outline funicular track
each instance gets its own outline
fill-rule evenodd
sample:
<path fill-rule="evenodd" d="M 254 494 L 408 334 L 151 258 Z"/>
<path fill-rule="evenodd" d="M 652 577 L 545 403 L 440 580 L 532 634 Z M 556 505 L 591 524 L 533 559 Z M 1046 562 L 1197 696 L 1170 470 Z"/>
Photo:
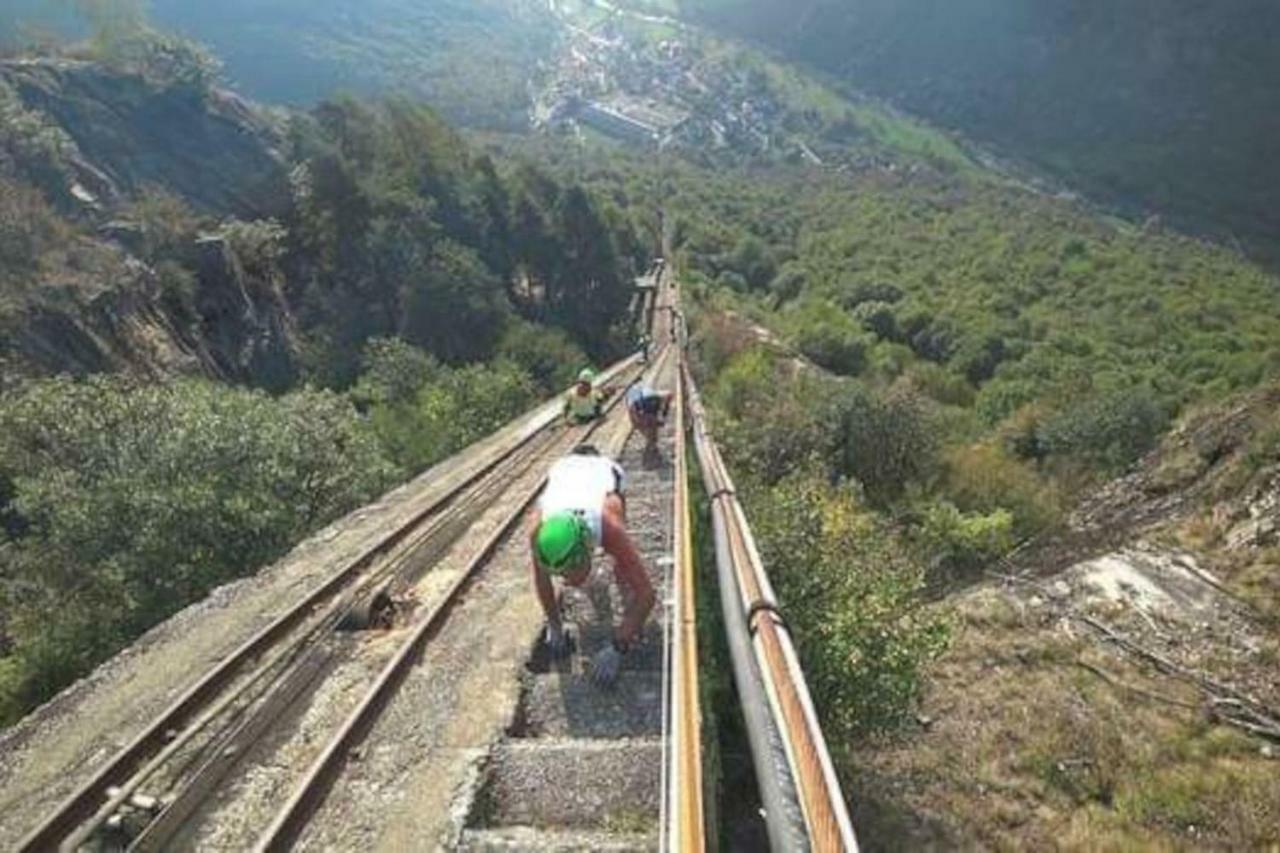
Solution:
<path fill-rule="evenodd" d="M 588 436 L 594 427 L 557 430 L 558 402 L 540 408 L 437 468 L 409 517 L 372 546 L 300 596 L 296 603 L 207 671 L 140 731 L 130 743 L 105 762 L 16 846 L 21 851 L 76 849 L 90 843 L 134 849 L 161 849 L 234 766 L 241 754 L 332 664 L 334 634 L 342 626 L 364 627 L 370 619 L 388 618 L 387 605 L 466 533 L 478 514 L 524 475 Z M 640 375 L 634 357 L 612 367 L 602 379 L 623 386 Z M 418 624 L 439 618 L 439 606 L 423 617 L 410 609 L 403 617 Z"/>
<path fill-rule="evenodd" d="M 698 851 L 717 847 L 704 787 L 690 475 L 695 462 L 710 500 L 722 606 L 773 850 L 856 850 L 856 841 L 791 641 L 711 432 L 683 351 L 687 339 L 673 278 L 660 269 L 636 300 L 658 350 L 650 365 L 633 358 L 611 368 L 604 380 L 615 389 L 606 416 L 586 428 L 557 429 L 558 404 L 544 406 L 432 471 L 408 516 L 205 673 L 23 839 L 17 849 L 243 849 L 659 850 Z M 625 594 L 604 570 L 583 590 L 566 590 L 560 603 L 578 644 L 569 661 L 550 662 L 534 641 L 542 620 L 528 589 L 527 547 L 519 530 L 554 458 L 587 441 L 620 460 L 628 474 L 627 521 L 659 598 L 615 691 L 598 691 L 585 678 L 589 657 L 609 639 Z M 620 404 L 623 387 L 641 379 L 676 395 L 672 415 L 661 430 L 657 460 L 647 457 Z"/>

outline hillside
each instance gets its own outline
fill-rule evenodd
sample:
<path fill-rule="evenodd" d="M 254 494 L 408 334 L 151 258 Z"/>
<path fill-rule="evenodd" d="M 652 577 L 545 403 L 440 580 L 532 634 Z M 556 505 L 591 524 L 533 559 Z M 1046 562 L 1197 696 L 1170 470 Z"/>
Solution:
<path fill-rule="evenodd" d="M 433 0 L 427 3 L 387 0 L 355 4 L 341 0 L 306 2 L 299 0 L 233 0 L 213 5 L 192 0 L 154 0 L 147 8 L 155 25 L 207 44 L 225 65 L 226 76 L 239 91 L 260 101 L 306 107 L 339 93 L 387 96 L 396 93 L 428 101 L 453 123 L 504 129 L 522 128 L 527 122 L 527 79 L 549 50 L 554 34 L 543 5 L 524 0 Z M 41 31 L 75 36 L 82 32 L 63 7 L 21 1 L 11 19 L 0 23 L 0 44 L 20 42 Z M 124 9 L 132 4 L 119 2 L 96 5 Z"/>
<path fill-rule="evenodd" d="M 752 37 L 856 90 L 877 94 L 942 125 L 958 129 L 1093 196 L 1138 215 L 1154 214 L 1219 235 L 1233 235 L 1274 259 L 1279 229 L 1276 164 L 1265 143 L 1280 134 L 1275 45 L 1280 36 L 1280 14 L 1274 4 L 1252 0 L 1183 6 L 1176 12 L 1159 3 L 1097 5 L 978 0 L 956 3 L 805 0 L 683 0 L 681 11 L 721 29 Z"/>
<path fill-rule="evenodd" d="M 490 432 L 595 359 L 609 361 L 631 344 L 626 312 L 636 269 L 650 252 L 644 239 L 609 201 L 519 160 L 498 161 L 473 149 L 431 109 L 405 101 L 332 99 L 307 112 L 263 108 L 218 85 L 207 54 L 183 41 L 144 29 L 77 49 L 78 55 L 0 61 L 0 726 L 16 719 L 169 615 L 225 582 L 253 572 L 319 527 Z"/>

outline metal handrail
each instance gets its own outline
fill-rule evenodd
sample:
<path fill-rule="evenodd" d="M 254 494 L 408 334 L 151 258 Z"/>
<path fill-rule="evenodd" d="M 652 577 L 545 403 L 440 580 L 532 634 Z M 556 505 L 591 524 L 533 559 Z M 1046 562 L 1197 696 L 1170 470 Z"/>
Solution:
<path fill-rule="evenodd" d="M 690 374 L 684 365 L 695 448 L 709 495 L 721 577 L 728 580 L 720 585 L 731 640 L 735 630 L 748 632 L 756 669 L 763 685 L 773 722 L 785 748 L 791 777 L 803 816 L 809 843 L 817 851 L 857 851 L 857 843 L 846 805 L 794 646 L 761 560 L 743 510 L 735 494 L 733 482 L 709 430 L 706 414 Z M 760 778 L 773 846 L 786 843 L 784 831 L 773 822 L 785 820 L 786 802 L 778 804 L 770 815 L 768 788 L 772 780 Z M 745 694 L 756 687 L 734 666 L 745 713 L 752 698 Z M 758 772 L 769 773 L 769 765 L 757 752 L 765 748 L 763 735 L 751 739 Z"/>
<path fill-rule="evenodd" d="M 681 852 L 701 853 L 706 847 L 701 733 L 702 721 L 699 692 L 695 570 L 693 554 L 692 517 L 689 497 L 686 438 L 686 421 L 683 354 L 681 352 L 676 387 L 676 423 L 674 513 L 674 604 L 669 615 L 675 620 L 669 637 L 674 646 L 671 656 L 671 764 L 666 795 L 669 805 L 666 824 L 663 828 L 666 843 Z"/>

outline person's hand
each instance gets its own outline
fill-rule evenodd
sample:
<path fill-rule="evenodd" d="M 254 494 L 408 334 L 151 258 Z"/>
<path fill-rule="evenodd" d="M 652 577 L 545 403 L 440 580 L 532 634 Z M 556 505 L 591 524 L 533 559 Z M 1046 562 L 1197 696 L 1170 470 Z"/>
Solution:
<path fill-rule="evenodd" d="M 545 631 L 544 641 L 552 659 L 562 659 L 570 653 L 570 638 L 568 633 L 562 625 L 547 624 Z"/>
<path fill-rule="evenodd" d="M 590 676 L 593 684 L 599 689 L 610 689 L 615 685 L 620 672 L 623 659 L 623 654 L 612 644 L 599 651 L 594 657 Z"/>

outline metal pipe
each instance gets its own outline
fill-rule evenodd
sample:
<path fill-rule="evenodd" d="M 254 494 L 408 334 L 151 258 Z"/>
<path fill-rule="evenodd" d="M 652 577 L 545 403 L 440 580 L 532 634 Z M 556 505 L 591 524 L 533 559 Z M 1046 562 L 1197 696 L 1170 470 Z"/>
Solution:
<path fill-rule="evenodd" d="M 755 770 L 771 846 L 774 851 L 806 851 L 810 849 L 805 821 L 783 741 L 776 729 L 762 679 L 758 670 L 750 635 L 743 615 L 727 523 L 718 501 L 713 501 L 711 508 L 720 598 L 726 638 Z M 721 487 L 719 474 L 709 454 L 695 414 L 695 449 L 708 491 L 714 494 Z"/>
<path fill-rule="evenodd" d="M 716 563 L 725 633 L 751 751 L 772 851 L 806 851 L 810 849 L 805 821 L 784 744 L 774 724 L 769 701 L 752 652 L 750 637 L 738 603 L 737 583 L 724 518 L 714 513 L 713 522 L 716 545 Z"/>

